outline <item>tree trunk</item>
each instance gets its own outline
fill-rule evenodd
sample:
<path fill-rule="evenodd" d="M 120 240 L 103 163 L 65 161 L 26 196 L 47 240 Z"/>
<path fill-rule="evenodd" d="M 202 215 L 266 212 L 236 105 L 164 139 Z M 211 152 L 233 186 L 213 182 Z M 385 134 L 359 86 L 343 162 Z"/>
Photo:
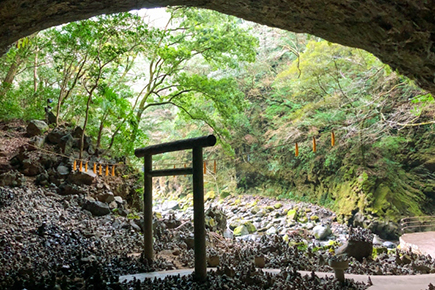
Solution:
<path fill-rule="evenodd" d="M 79 155 L 79 159 L 81 159 L 84 146 L 84 140 L 85 132 L 88 120 L 89 114 L 90 105 L 92 98 L 93 92 L 97 87 L 99 83 L 99 80 L 101 76 L 102 66 L 100 66 L 97 79 L 96 80 L 91 90 L 89 91 L 88 92 L 88 99 L 87 104 L 85 117 L 82 134 L 81 138 L 81 142 Z"/>
<path fill-rule="evenodd" d="M 15 59 L 9 68 L 7 74 L 2 83 L 0 94 L 0 96 L 4 96 L 8 91 L 11 87 L 18 70 L 21 63 L 22 62 L 20 56 L 17 55 Z"/>
<path fill-rule="evenodd" d="M 81 137 L 81 142 L 79 156 L 80 161 L 82 158 L 82 154 L 84 146 L 84 142 L 85 132 L 88 120 L 90 104 L 91 103 L 92 95 L 94 88 L 89 92 L 89 94 L 87 104 L 85 117 L 82 134 Z"/>
<path fill-rule="evenodd" d="M 37 71 L 38 61 L 38 57 L 39 49 L 37 48 L 35 52 L 34 67 L 33 73 L 34 81 L 34 92 L 37 92 L 38 86 L 38 75 Z"/>
<path fill-rule="evenodd" d="M 108 113 L 105 113 L 100 121 L 100 124 L 97 138 L 95 154 L 97 156 L 99 155 L 99 151 L 101 144 L 102 130 L 103 132 L 104 126 L 104 122 L 107 117 Z"/>
<path fill-rule="evenodd" d="M 56 119 L 56 127 L 58 126 L 60 113 L 60 109 L 64 101 L 68 98 L 72 91 L 75 87 L 78 81 L 83 75 L 83 68 L 87 60 L 87 56 L 85 56 L 85 57 L 80 65 L 78 70 L 74 78 L 73 82 L 71 86 L 67 91 L 66 87 L 68 82 L 68 79 L 70 79 L 72 75 L 70 72 L 71 68 L 73 67 L 73 63 L 71 63 L 68 69 L 68 73 L 65 77 L 65 82 L 62 86 L 57 106 Z"/>

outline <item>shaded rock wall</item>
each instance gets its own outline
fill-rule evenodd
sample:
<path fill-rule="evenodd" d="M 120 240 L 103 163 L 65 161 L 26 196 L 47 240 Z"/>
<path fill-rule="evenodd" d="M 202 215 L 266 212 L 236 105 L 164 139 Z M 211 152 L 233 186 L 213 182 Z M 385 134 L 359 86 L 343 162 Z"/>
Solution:
<path fill-rule="evenodd" d="M 196 6 L 215 10 L 267 25 L 298 32 L 304 32 L 316 35 L 333 42 L 364 49 L 373 53 L 384 62 L 408 76 L 417 80 L 422 87 L 435 93 L 435 45 L 435 0 L 403 0 L 393 1 L 371 0 L 294 0 L 290 1 L 274 0 L 108 0 L 59 0 L 55 1 L 45 0 L 2 0 L 0 4 L 0 53 L 4 53 L 13 42 L 26 35 L 56 25 L 76 20 L 84 19 L 99 14 L 126 11 L 137 8 L 177 5 Z"/>

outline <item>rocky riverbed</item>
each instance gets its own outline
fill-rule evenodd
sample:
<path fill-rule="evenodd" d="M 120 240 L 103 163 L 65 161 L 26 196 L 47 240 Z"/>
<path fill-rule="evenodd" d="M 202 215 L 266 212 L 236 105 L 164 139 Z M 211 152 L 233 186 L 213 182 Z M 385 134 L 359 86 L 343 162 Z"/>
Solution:
<path fill-rule="evenodd" d="M 154 228 L 156 260 L 152 266 L 141 261 L 140 254 L 143 244 L 141 214 L 128 209 L 128 205 L 119 204 L 118 210 L 102 215 L 96 211 L 89 210 L 89 204 L 96 202 L 98 181 L 95 187 L 94 197 L 82 194 L 58 195 L 56 188 L 41 188 L 29 183 L 19 188 L 0 187 L 1 204 L 0 209 L 0 262 L 0 289 L 87 289 L 91 287 L 104 285 L 110 289 L 128 289 L 126 285 L 118 282 L 119 275 L 130 274 L 155 270 L 166 270 L 194 267 L 192 210 L 187 199 L 162 203 L 156 202 Z M 341 285 L 324 279 L 298 276 L 294 271 L 301 270 L 333 272 L 326 262 L 349 232 L 348 227 L 334 223 L 334 214 L 322 208 L 311 205 L 248 196 L 244 197 L 231 197 L 224 200 L 212 199 L 207 200 L 207 249 L 209 266 L 220 267 L 216 273 L 211 274 L 208 282 L 198 289 L 211 288 L 205 285 L 240 285 L 230 289 L 259 289 L 249 284 L 261 280 L 262 289 L 288 289 L 277 286 L 288 280 L 307 286 L 299 289 L 318 289 L 313 285 L 330 285 L 324 289 L 335 289 Z M 365 259 L 360 263 L 352 257 L 347 272 L 371 274 L 410 274 L 435 272 L 435 265 L 430 258 L 397 251 L 395 255 L 382 250 L 375 259 Z M 296 221 L 282 227 L 280 218 L 291 219 L 289 212 L 297 207 L 309 216 L 318 216 L 320 220 L 309 219 L 313 225 Z M 194 282 L 190 276 L 177 282 L 172 278 L 161 285 L 183 285 L 176 289 L 188 289 Z M 330 223 L 330 233 L 322 240 L 316 239 L 314 229 L 322 224 Z M 253 233 L 245 235 L 243 229 L 238 237 L 234 230 L 250 221 L 257 230 L 247 229 Z M 262 267 L 283 269 L 281 274 L 273 277 L 260 271 Z M 147 288 L 150 282 L 128 286 Z M 265 214 L 260 222 L 255 220 L 263 210 Z M 370 235 L 370 233 L 355 231 L 357 235 Z M 126 212 L 126 217 L 119 214 L 121 208 Z M 365 287 L 349 282 L 352 287 Z M 112 202 L 110 197 L 107 202 L 100 202 L 107 205 Z M 272 226 L 276 228 L 276 232 L 269 231 Z M 227 219 L 226 227 L 221 219 Z M 255 214 L 256 205 L 260 210 Z M 247 205 L 255 202 L 254 207 Z"/>
<path fill-rule="evenodd" d="M 236 289 L 364 289 L 370 286 L 348 281 L 344 285 L 331 278 L 319 278 L 313 274 L 303 277 L 295 271 L 300 270 L 334 272 L 328 264 L 332 257 L 349 260 L 348 273 L 366 274 L 370 275 L 435 273 L 435 263 L 431 258 L 396 249 L 396 242 L 377 239 L 369 230 L 353 229 L 340 223 L 334 213 L 324 208 L 309 204 L 261 197 L 230 195 L 223 199 L 212 192 L 206 193 L 207 254 L 209 266 L 218 268 L 212 272 L 205 283 L 198 284 L 192 277 L 173 277 L 162 280 L 124 283 L 119 281 L 120 275 L 161 270 L 192 268 L 194 264 L 193 241 L 193 211 L 191 195 L 172 200 L 167 197 L 155 198 L 153 229 L 155 260 L 151 266 L 141 258 L 143 243 L 143 215 L 136 209 L 139 204 L 133 183 L 125 178 L 126 172 L 114 177 L 96 175 L 91 172 L 73 172 L 71 162 L 74 158 L 74 135 L 65 131 L 56 133 L 59 140 L 70 134 L 69 143 L 72 157 L 49 155 L 29 145 L 26 130 L 19 126 L 13 130 L 0 131 L 7 135 L 1 136 L 0 177 L 0 289 Z M 66 151 L 53 140 L 44 148 L 59 152 Z M 282 269 L 279 275 L 272 275 L 264 272 L 260 268 Z"/>

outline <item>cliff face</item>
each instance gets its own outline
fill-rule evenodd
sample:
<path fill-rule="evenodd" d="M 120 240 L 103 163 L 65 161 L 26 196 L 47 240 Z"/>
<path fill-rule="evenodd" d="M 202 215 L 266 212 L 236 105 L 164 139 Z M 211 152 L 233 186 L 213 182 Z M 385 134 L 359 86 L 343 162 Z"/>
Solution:
<path fill-rule="evenodd" d="M 182 5 L 208 8 L 263 24 L 297 32 L 305 32 L 319 36 L 327 40 L 345 45 L 364 49 L 374 54 L 383 61 L 407 76 L 417 80 L 423 88 L 435 93 L 435 84 L 434 80 L 435 68 L 435 7 L 433 1 L 407 0 L 394 1 L 366 0 L 335 0 L 331 1 L 313 0 L 296 0 L 292 1 L 270 0 L 155 0 L 96 0 L 60 0 L 56 1 L 44 0 L 5 0 L 0 2 L 0 53 L 4 53 L 13 42 L 34 32 L 59 24 L 91 17 L 98 14 L 120 12 L 140 8 L 162 7 L 169 5 Z"/>

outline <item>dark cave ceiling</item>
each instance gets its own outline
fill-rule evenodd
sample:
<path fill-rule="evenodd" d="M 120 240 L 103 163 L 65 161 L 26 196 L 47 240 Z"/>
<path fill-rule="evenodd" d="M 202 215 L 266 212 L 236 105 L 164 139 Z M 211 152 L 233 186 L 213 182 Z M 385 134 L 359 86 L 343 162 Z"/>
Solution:
<path fill-rule="evenodd" d="M 380 0 L 215 0 L 74 0 L 0 0 L 0 52 L 4 53 L 10 45 L 22 37 L 46 28 L 64 23 L 87 18 L 100 14 L 128 11 L 134 9 L 182 5 L 208 8 L 263 24 L 296 32 L 309 33 L 343 45 L 361 48 L 372 53 L 401 73 L 417 81 L 421 87 L 435 93 L 435 0 L 386 1 Z"/>

